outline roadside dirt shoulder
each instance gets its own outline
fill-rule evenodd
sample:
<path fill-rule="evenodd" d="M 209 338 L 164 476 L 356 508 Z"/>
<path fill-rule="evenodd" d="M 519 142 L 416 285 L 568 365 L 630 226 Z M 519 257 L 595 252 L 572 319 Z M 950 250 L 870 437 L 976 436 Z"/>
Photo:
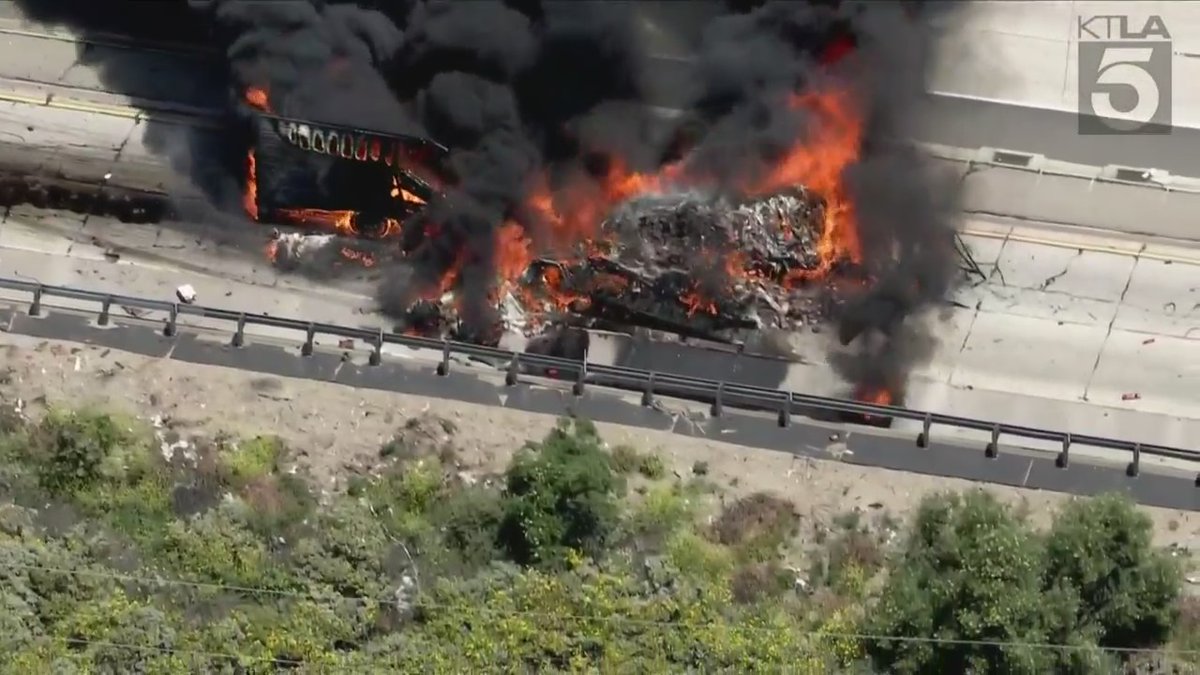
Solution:
<path fill-rule="evenodd" d="M 377 461 L 379 449 L 409 421 L 431 413 L 454 423 L 453 443 L 461 470 L 483 474 L 499 471 L 523 442 L 544 436 L 557 421 L 551 416 L 373 390 L 358 390 L 336 384 L 265 376 L 224 368 L 156 359 L 99 347 L 0 334 L 0 391 L 9 400 L 18 399 L 33 416 L 48 405 L 93 406 L 123 412 L 170 427 L 175 435 L 211 437 L 222 432 L 240 436 L 279 434 L 297 453 L 296 459 L 328 490 L 338 489 L 349 475 L 366 470 Z M 627 444 L 643 452 L 655 452 L 680 476 L 690 476 L 697 461 L 707 464 L 706 479 L 721 487 L 726 499 L 757 491 L 773 492 L 795 503 L 798 512 L 814 526 L 828 525 L 847 511 L 882 512 L 905 518 L 926 494 L 977 487 L 971 482 L 795 457 L 789 454 L 623 426 L 599 424 L 605 439 L 612 445 Z M 1154 522 L 1159 544 L 1200 551 L 1200 513 L 1145 507 Z M 986 487 L 1007 502 L 1023 505 L 1036 521 L 1043 522 L 1070 496 L 1001 486 Z"/>

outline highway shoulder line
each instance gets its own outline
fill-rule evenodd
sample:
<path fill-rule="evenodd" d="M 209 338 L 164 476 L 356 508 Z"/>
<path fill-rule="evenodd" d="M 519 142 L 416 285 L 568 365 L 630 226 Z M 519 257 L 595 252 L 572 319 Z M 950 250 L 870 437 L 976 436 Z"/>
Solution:
<path fill-rule="evenodd" d="M 55 84 L 0 77 L 0 102 L 37 107 L 44 107 L 126 119 L 176 123 L 197 126 L 215 126 L 220 111 L 167 101 L 132 98 L 101 91 L 85 90 Z M 86 92 L 87 97 L 78 96 L 82 92 Z"/>

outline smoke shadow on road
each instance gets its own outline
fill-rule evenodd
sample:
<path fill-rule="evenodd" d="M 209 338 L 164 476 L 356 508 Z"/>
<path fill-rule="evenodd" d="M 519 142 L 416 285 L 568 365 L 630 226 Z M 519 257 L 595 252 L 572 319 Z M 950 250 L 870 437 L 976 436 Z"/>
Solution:
<path fill-rule="evenodd" d="M 181 103 L 214 111 L 228 110 L 230 90 L 228 70 L 220 53 L 212 49 L 212 34 L 185 0 L 160 0 L 139 3 L 67 0 L 14 0 L 14 6 L 24 19 L 51 29 L 65 29 L 77 37 L 75 65 L 92 69 L 107 92 L 130 98 L 131 106 L 149 115 L 163 103 Z M 228 130 L 223 134 L 176 124 L 156 124 L 151 121 L 141 121 L 144 146 L 150 151 L 167 159 L 175 172 L 191 181 L 215 206 L 232 207 L 240 200 L 241 188 L 237 180 L 244 162 L 244 138 L 239 138 L 233 117 L 218 117 L 212 120 Z M 207 210 L 196 217 L 222 220 L 214 210 Z M 144 45 L 154 46 L 158 51 L 146 52 Z M 196 210 L 194 202 L 186 208 Z"/>

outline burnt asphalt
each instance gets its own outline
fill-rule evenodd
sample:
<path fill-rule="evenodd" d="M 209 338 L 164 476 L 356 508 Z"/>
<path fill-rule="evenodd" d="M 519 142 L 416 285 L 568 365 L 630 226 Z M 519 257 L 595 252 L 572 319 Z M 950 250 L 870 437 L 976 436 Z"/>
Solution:
<path fill-rule="evenodd" d="M 556 415 L 576 415 L 597 421 L 712 438 L 744 446 L 788 452 L 798 456 L 829 460 L 830 435 L 839 431 L 849 451 L 841 460 L 845 463 L 1087 496 L 1119 489 L 1145 505 L 1200 511 L 1200 491 L 1193 476 L 1143 468 L 1140 476 L 1129 478 L 1122 467 L 1094 464 L 1083 458 L 1073 460 L 1066 469 L 1056 467 L 1053 454 L 1003 447 L 996 458 L 986 458 L 982 447 L 940 441 L 935 435 L 925 449 L 917 446 L 914 437 L 857 427 L 833 427 L 794 416 L 789 427 L 781 427 L 773 417 L 728 410 L 719 418 L 708 417 L 692 425 L 680 424 L 670 415 L 638 404 L 636 396 L 592 386 L 576 397 L 566 390 L 523 382 L 506 388 L 499 373 L 490 369 L 453 366 L 446 376 L 437 376 L 431 362 L 389 361 L 386 355 L 381 365 L 371 366 L 344 359 L 341 353 L 320 350 L 309 357 L 299 356 L 300 335 L 293 349 L 248 338 L 248 345 L 234 349 L 223 339 L 190 331 L 183 325 L 177 337 L 164 337 L 157 325 L 115 318 L 108 327 L 98 327 L 84 314 L 67 310 L 48 311 L 42 317 L 29 317 L 22 308 L 0 307 L 0 327 L 13 334 L 101 346 L 151 357 L 317 381 Z"/>

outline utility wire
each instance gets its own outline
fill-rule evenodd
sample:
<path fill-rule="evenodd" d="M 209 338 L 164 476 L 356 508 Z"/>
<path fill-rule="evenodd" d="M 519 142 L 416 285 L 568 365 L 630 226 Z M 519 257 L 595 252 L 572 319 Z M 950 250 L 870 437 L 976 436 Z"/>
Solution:
<path fill-rule="evenodd" d="M 0 569 L 43 572 L 68 576 L 100 578 L 121 581 L 265 595 L 322 602 L 341 601 L 371 605 L 394 605 L 395 599 L 354 596 L 332 597 L 284 590 L 131 575 L 112 572 L 66 569 L 6 562 L 0 562 Z M 1150 654 L 1165 653 L 1174 656 L 1200 656 L 1200 649 L 1170 650 L 1150 648 L 1116 647 L 1096 647 L 1047 643 L 936 637 L 885 635 L 814 630 L 795 632 L 810 638 L 857 640 L 867 642 L 894 642 L 918 644 L 939 644 L 960 646 L 1007 647 L 1068 651 L 1089 651 L 1096 649 L 1106 652 L 1125 654 Z M 612 615 L 580 615 L 528 610 L 508 610 L 477 607 L 472 610 L 488 615 L 504 617 L 535 617 L 583 622 L 615 623 L 659 627 L 711 627 L 714 623 L 641 619 Z M 455 609 L 458 605 L 443 603 L 420 603 L 423 609 Z M 749 626 L 749 631 L 768 632 L 773 629 L 762 626 Z"/>

